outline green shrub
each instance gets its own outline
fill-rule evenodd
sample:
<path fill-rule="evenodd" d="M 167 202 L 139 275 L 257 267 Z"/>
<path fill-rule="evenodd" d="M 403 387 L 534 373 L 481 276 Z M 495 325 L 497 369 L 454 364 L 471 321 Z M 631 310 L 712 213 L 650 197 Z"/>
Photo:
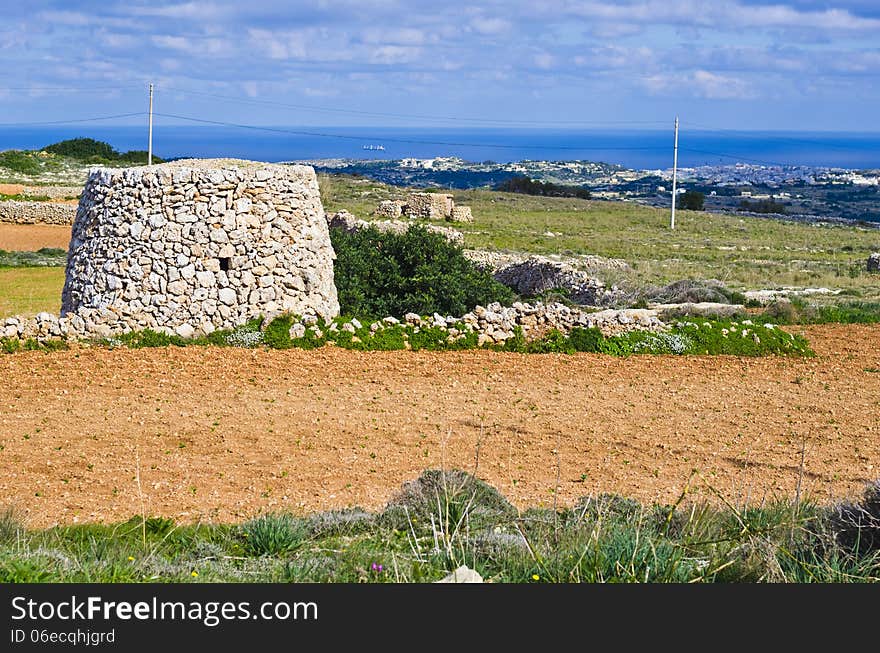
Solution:
<path fill-rule="evenodd" d="M 188 341 L 176 335 L 170 335 L 147 328 L 143 330 L 131 332 L 118 336 L 118 340 L 127 347 L 134 348 L 141 348 L 164 347 L 172 345 L 181 346 L 188 344 Z"/>
<path fill-rule="evenodd" d="M 467 516 L 471 527 L 486 526 L 514 518 L 518 511 L 498 490 L 464 471 L 455 469 L 449 470 L 430 469 L 423 472 L 417 479 L 404 483 L 400 490 L 389 501 L 382 515 L 383 522 L 395 525 L 400 529 L 430 527 L 431 518 L 458 523 Z"/>
<path fill-rule="evenodd" d="M 428 231 L 418 224 L 402 234 L 384 233 L 372 228 L 352 233 L 337 228 L 331 229 L 331 238 L 336 255 L 335 278 L 342 313 L 369 317 L 400 316 L 412 311 L 423 315 L 434 313 L 461 315 L 478 305 L 497 301 L 508 304 L 514 297 L 510 290 L 493 279 L 489 273 L 476 267 L 463 254 L 462 247 L 448 242 L 442 235 Z"/>
<path fill-rule="evenodd" d="M 588 328 L 576 327 L 569 333 L 569 339 L 574 350 L 578 352 L 588 352 L 592 353 L 599 352 L 602 341 L 604 339 L 600 330 L 596 328 Z"/>
<path fill-rule="evenodd" d="M 293 317 L 289 315 L 282 315 L 272 320 L 267 326 L 263 333 L 263 342 L 269 347 L 275 349 L 286 349 L 292 347 L 293 343 L 289 333 L 291 327 L 293 323 Z"/>
<path fill-rule="evenodd" d="M 29 175 L 33 175 L 38 174 L 41 170 L 40 161 L 30 152 L 15 150 L 0 151 L 0 167 L 4 167 L 11 171 Z"/>
<path fill-rule="evenodd" d="M 70 157 L 79 161 L 94 164 L 102 165 L 114 162 L 121 162 L 137 164 L 147 164 L 148 151 L 134 150 L 122 153 L 118 152 L 108 143 L 90 138 L 74 138 L 55 143 L 42 148 L 44 152 L 48 152 L 60 156 Z M 162 159 L 154 155 L 152 159 L 154 163 L 162 163 Z"/>
<path fill-rule="evenodd" d="M 309 537 L 309 527 L 307 523 L 288 515 L 267 514 L 256 518 L 242 525 L 241 530 L 245 550 L 251 554 L 257 556 L 267 555 L 272 556 L 287 553 L 296 549 Z"/>

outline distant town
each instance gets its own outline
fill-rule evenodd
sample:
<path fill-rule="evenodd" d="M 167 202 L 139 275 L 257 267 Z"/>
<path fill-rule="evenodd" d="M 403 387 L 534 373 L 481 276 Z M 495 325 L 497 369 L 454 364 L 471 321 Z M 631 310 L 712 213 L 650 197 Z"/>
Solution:
<path fill-rule="evenodd" d="M 880 224 L 880 170 L 854 170 L 824 167 L 759 165 L 739 163 L 732 165 L 708 165 L 678 169 L 678 192 L 696 191 L 703 194 L 705 211 L 774 213 L 796 219 L 861 221 Z M 455 157 L 438 157 L 425 159 L 409 158 L 393 160 L 324 159 L 304 161 L 322 172 L 360 175 L 393 185 L 463 189 L 484 187 L 493 188 L 514 177 L 523 176 L 540 181 L 587 188 L 595 199 L 631 201 L 660 207 L 670 203 L 672 169 L 635 170 L 612 164 L 587 161 L 523 161 L 504 163 L 491 161 L 471 162 Z"/>

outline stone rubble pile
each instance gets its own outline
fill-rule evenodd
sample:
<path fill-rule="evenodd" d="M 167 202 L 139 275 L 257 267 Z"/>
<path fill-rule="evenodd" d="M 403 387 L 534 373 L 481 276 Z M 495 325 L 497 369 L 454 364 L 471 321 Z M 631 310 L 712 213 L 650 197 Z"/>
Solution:
<path fill-rule="evenodd" d="M 645 309 L 604 310 L 590 313 L 558 303 L 529 303 L 515 302 L 509 308 L 497 303 L 477 307 L 460 317 L 436 314 L 428 317 L 409 312 L 401 320 L 390 315 L 369 325 L 371 332 L 403 324 L 414 327 L 416 331 L 423 328 L 438 328 L 449 333 L 450 340 L 454 341 L 474 332 L 478 334 L 478 345 L 493 344 L 502 344 L 515 336 L 515 328 L 520 328 L 526 341 L 537 339 L 554 329 L 566 334 L 576 327 L 599 329 L 606 337 L 636 330 L 658 333 L 666 330 L 667 326 L 658 317 L 656 311 Z M 302 338 L 309 329 L 319 335 L 323 335 L 315 318 L 309 316 L 293 324 L 290 329 L 290 337 Z M 330 331 L 339 329 L 353 333 L 363 327 L 362 323 L 354 319 L 339 326 L 334 324 L 329 327 Z"/>

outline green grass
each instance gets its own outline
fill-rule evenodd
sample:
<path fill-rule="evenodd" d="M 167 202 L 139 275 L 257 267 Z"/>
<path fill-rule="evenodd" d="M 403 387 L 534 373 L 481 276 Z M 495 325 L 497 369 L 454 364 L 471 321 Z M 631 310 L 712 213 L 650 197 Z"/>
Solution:
<path fill-rule="evenodd" d="M 539 339 L 527 340 L 518 326 L 514 336 L 503 344 L 483 344 L 483 348 L 501 351 L 531 354 L 556 353 L 566 354 L 593 353 L 621 356 L 645 354 L 762 356 L 767 355 L 814 356 L 804 336 L 789 333 L 777 327 L 744 320 L 675 321 L 669 330 L 658 333 L 632 331 L 613 336 L 603 336 L 598 329 L 575 328 L 567 335 L 553 329 Z M 467 332 L 462 322 L 451 326 L 459 331 L 457 336 L 435 327 L 420 328 L 407 324 L 364 323 L 353 331 L 342 328 L 349 321 L 343 316 L 328 322 L 320 320 L 300 337 L 291 337 L 289 331 L 295 319 L 289 314 L 274 319 L 261 331 L 259 318 L 232 330 L 218 330 L 207 336 L 187 339 L 147 329 L 132 332 L 95 342 L 101 345 L 113 347 L 143 348 L 175 346 L 266 347 L 272 349 L 313 349 L 330 344 L 347 349 L 370 351 L 420 350 L 447 351 L 480 348 L 476 332 Z M 53 340 L 21 342 L 12 338 L 0 338 L 0 352 L 13 353 L 24 350 L 63 348 L 63 341 Z"/>
<path fill-rule="evenodd" d="M 625 259 L 634 269 L 625 275 L 609 276 L 609 281 L 629 280 L 633 282 L 661 284 L 682 279 L 718 279 L 736 290 L 766 288 L 820 286 L 852 290 L 864 298 L 880 298 L 880 275 L 865 272 L 865 261 L 870 252 L 880 250 L 880 230 L 857 227 L 808 225 L 771 219 L 751 218 L 686 211 L 677 212 L 676 231 L 668 230 L 669 211 L 624 202 L 535 197 L 482 190 L 454 191 L 456 203 L 472 206 L 475 222 L 456 226 L 464 232 L 466 247 L 566 255 L 591 254 Z M 381 199 L 405 196 L 407 191 L 364 179 L 320 175 L 322 198 L 328 213 L 345 209 L 366 220 Z M 548 231 L 561 235 L 545 236 Z"/>
<path fill-rule="evenodd" d="M 65 272 L 64 267 L 20 267 L 16 268 L 0 268 L 0 319 L 13 315 L 33 315 L 42 311 L 58 313 L 60 311 L 61 293 L 64 284 Z"/>
<path fill-rule="evenodd" d="M 492 582 L 531 583 L 616 582 L 880 582 L 880 552 L 875 545 L 858 547 L 851 543 L 859 534 L 834 520 L 841 511 L 809 501 L 776 500 L 759 506 L 736 506 L 729 502 L 646 505 L 614 495 L 585 496 L 571 508 L 517 510 L 495 489 L 463 472 L 430 470 L 404 486 L 383 511 L 371 513 L 358 508 L 307 515 L 280 513 L 262 515 L 242 524 L 177 524 L 168 518 L 137 516 L 126 522 L 108 525 L 87 524 L 28 531 L 15 512 L 0 513 L 0 582 L 431 582 L 464 563 Z"/>
<path fill-rule="evenodd" d="M 0 249 L 0 268 L 13 267 L 58 267 L 66 265 L 67 251 L 59 248 L 42 248 L 36 252 L 16 251 L 7 251 Z"/>

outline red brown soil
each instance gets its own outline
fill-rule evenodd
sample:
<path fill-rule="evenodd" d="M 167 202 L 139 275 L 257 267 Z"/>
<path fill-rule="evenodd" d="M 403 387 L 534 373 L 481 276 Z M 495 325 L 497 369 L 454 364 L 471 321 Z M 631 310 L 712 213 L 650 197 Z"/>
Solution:
<path fill-rule="evenodd" d="M 11 251 L 35 251 L 46 247 L 59 248 L 67 251 L 71 236 L 71 227 L 63 225 L 21 224 L 1 223 L 0 228 L 0 249 Z"/>
<path fill-rule="evenodd" d="M 559 501 L 566 506 L 587 493 L 614 492 L 647 501 L 674 502 L 689 481 L 695 496 L 711 499 L 710 485 L 730 501 L 758 501 L 775 496 L 793 497 L 800 477 L 803 492 L 821 501 L 857 495 L 880 472 L 880 327 L 836 325 L 804 328 L 819 356 L 813 359 L 637 356 L 623 359 L 596 355 L 519 355 L 477 351 L 453 353 L 355 352 L 328 347 L 317 351 L 268 351 L 193 347 L 134 350 L 80 349 L 49 354 L 30 352 L 0 357 L 0 502 L 26 510 L 31 525 L 126 519 L 142 511 L 186 521 L 239 521 L 266 510 L 312 511 L 357 505 L 379 509 L 402 483 L 430 467 L 457 467 L 475 471 L 521 507 L 552 504 L 559 463 Z"/>

